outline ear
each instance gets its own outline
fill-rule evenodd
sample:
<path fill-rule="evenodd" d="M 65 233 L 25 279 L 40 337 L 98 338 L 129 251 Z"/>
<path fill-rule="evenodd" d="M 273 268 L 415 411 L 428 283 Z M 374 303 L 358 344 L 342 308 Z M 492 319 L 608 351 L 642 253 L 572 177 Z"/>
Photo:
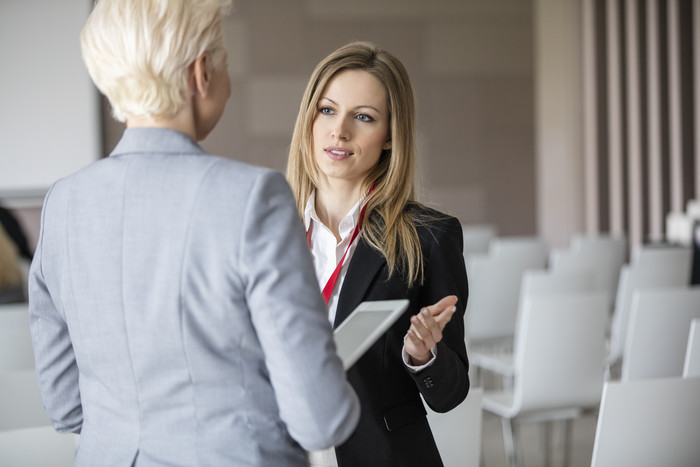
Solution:
<path fill-rule="evenodd" d="M 192 64 L 191 78 L 192 82 L 191 83 L 194 93 L 198 94 L 202 97 L 207 97 L 209 87 L 211 82 L 212 76 L 211 58 L 207 52 L 203 52 Z"/>
<path fill-rule="evenodd" d="M 384 144 L 382 148 L 385 150 L 387 150 L 391 149 L 392 145 L 392 144 L 391 140 L 387 140 Z"/>

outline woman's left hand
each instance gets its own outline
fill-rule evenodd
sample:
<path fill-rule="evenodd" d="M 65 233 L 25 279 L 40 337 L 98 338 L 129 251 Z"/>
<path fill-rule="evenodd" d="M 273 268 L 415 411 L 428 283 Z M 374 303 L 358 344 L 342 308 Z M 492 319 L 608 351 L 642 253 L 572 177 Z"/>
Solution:
<path fill-rule="evenodd" d="M 442 340 L 442 332 L 445 326 L 451 319 L 456 309 L 457 297 L 453 295 L 445 297 L 436 303 L 427 307 L 422 308 L 419 313 L 411 317 L 411 325 L 408 331 L 405 341 L 405 349 L 411 358 L 414 365 L 419 366 L 428 362 L 432 357 L 431 350 L 436 344 Z"/>

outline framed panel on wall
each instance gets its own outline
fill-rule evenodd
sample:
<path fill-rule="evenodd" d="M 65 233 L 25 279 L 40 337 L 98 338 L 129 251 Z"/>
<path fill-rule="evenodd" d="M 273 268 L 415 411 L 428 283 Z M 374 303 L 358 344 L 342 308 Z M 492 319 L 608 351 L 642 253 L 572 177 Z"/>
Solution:
<path fill-rule="evenodd" d="M 92 8 L 91 0 L 3 0 L 0 4 L 0 56 L 4 62 L 0 70 L 0 187 L 0 200 L 5 204 L 13 204 L 23 200 L 40 204 L 47 189 L 54 181 L 98 159 L 101 151 L 101 138 L 99 94 L 92 83 L 82 61 L 80 47 L 80 31 Z"/>

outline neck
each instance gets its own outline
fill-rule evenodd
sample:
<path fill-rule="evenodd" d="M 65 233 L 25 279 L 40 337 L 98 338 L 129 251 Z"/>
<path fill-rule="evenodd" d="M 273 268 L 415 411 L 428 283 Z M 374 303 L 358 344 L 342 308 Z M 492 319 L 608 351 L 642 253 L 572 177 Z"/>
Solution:
<path fill-rule="evenodd" d="M 173 116 L 165 116 L 161 115 L 151 116 L 132 116 L 127 119 L 126 126 L 129 128 L 137 128 L 141 127 L 152 128 L 162 128 L 174 130 L 181 132 L 189 136 L 192 140 L 197 141 L 197 136 L 195 127 L 194 118 L 191 106 L 187 103 L 178 113 Z"/>
<path fill-rule="evenodd" d="M 338 241 L 340 241 L 339 228 L 340 223 L 350 210 L 359 200 L 362 194 L 359 185 L 351 184 L 337 184 L 331 185 L 327 183 L 323 186 L 317 187 L 315 199 L 315 209 L 318 216 L 322 223 L 332 231 Z"/>

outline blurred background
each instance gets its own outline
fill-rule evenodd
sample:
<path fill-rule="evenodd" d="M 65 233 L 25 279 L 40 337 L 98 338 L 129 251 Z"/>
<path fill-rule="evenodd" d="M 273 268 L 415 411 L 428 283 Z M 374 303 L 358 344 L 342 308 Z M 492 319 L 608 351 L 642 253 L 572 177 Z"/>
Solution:
<path fill-rule="evenodd" d="M 501 465 L 520 444 L 525 466 L 546 465 L 549 458 L 576 466 L 592 465 L 692 465 L 698 458 L 700 343 L 700 44 L 700 0 L 273 0 L 236 0 L 226 26 L 232 95 L 220 124 L 201 145 L 212 153 L 285 172 L 289 144 L 303 90 L 315 65 L 331 51 L 352 40 L 369 40 L 397 55 L 409 71 L 417 101 L 419 199 L 460 218 L 465 232 L 465 257 L 470 283 L 466 330 L 475 389 L 451 419 L 431 420 L 438 439 L 460 450 L 447 465 Z M 109 105 L 92 85 L 80 57 L 79 33 L 92 7 L 92 0 L 0 0 L 0 206 L 0 220 L 17 247 L 4 248 L 20 258 L 24 277 L 38 236 L 42 201 L 51 182 L 109 154 L 125 127 L 111 118 Z M 584 377 L 576 358 L 592 358 L 593 399 L 569 403 L 587 410 L 574 412 L 575 426 L 555 431 L 556 449 L 551 450 L 551 425 L 525 424 L 518 443 L 506 422 L 517 415 L 494 403 L 493 386 L 518 391 L 517 376 L 535 371 L 513 367 L 513 355 L 533 351 L 524 342 L 539 344 L 544 354 L 527 360 L 549 365 L 538 392 L 548 401 L 561 384 Z M 10 367 L 23 369 L 26 388 L 1 398 L 10 408 L 0 407 L 0 430 L 46 424 L 35 384 L 25 302 L 0 312 L 0 318 L 16 317 L 20 331 L 0 322 L 0 357 L 25 358 Z M 600 388 L 616 381 L 653 378 L 676 378 L 630 389 L 612 385 L 608 407 L 627 406 L 631 411 L 605 430 Z M 564 300 L 535 340 L 528 324 L 542 295 Z M 586 326 L 596 307 L 599 326 L 584 340 L 584 325 L 567 326 L 552 318 L 569 319 L 577 307 Z M 40 452 L 0 438 L 0 464 L 12 452 Z M 31 390 L 35 420 L 12 401 Z M 6 298 L 27 297 L 19 281 Z M 607 445 L 623 460 L 604 462 Z M 65 465 L 72 464 L 73 440 L 68 440 Z M 656 363 L 658 368 L 635 370 L 637 362 Z M 623 435 L 605 445 L 605 434 Z M 479 433 L 454 440 L 451 433 Z M 19 424 L 12 426 L 8 413 L 15 413 Z M 650 428 L 649 433 L 635 434 L 633 428 Z M 528 320 L 519 318 L 524 307 L 529 310 Z M 17 382 L 0 383 L 0 391 Z M 0 248 L 11 243 L 0 237 Z"/>
<path fill-rule="evenodd" d="M 316 63 L 331 51 L 350 40 L 370 40 L 400 57 L 410 73 L 418 104 L 419 180 L 421 198 L 458 217 L 465 224 L 491 224 L 502 235 L 542 235 L 554 246 L 566 246 L 573 233 L 629 233 L 630 246 L 663 239 L 666 214 L 685 210 L 685 203 L 697 196 L 700 165 L 697 161 L 698 81 L 698 8 L 695 0 L 626 1 L 622 0 L 358 0 L 351 2 L 319 0 L 237 0 L 226 26 L 233 93 L 219 127 L 202 143 L 210 152 L 284 171 L 292 130 L 304 86 Z M 0 152 L 0 200 L 18 214 L 33 241 L 38 230 L 38 212 L 45 190 L 52 181 L 110 152 L 124 128 L 110 117 L 110 109 L 91 84 L 80 58 L 78 34 L 92 6 L 90 0 L 1 0 L 0 9 L 0 50 L 7 60 L 1 71 L 0 133 L 6 150 Z"/>

